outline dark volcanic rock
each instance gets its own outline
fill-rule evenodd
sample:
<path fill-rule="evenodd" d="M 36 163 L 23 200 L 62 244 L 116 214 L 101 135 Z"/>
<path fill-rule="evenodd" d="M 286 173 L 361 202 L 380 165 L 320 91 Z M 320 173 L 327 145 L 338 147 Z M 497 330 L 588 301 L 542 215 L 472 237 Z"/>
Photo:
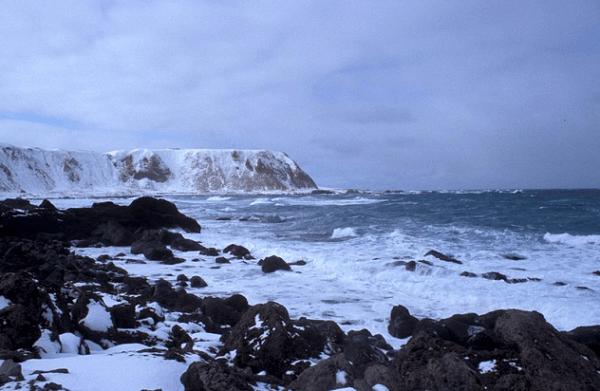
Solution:
<path fill-rule="evenodd" d="M 208 284 L 199 276 L 192 276 L 190 280 L 190 286 L 194 288 L 202 288 L 208 286 Z"/>
<path fill-rule="evenodd" d="M 313 352 L 310 342 L 303 338 L 297 329 L 290 320 L 286 308 L 272 301 L 267 303 L 256 305 L 247 310 L 239 321 L 224 340 L 222 354 L 235 350 L 236 354 L 234 360 L 235 364 L 243 368 L 248 366 L 255 373 L 265 370 L 268 374 L 280 378 L 290 369 L 292 361 L 309 358 Z"/>
<path fill-rule="evenodd" d="M 264 273 L 271 273 L 280 270 L 290 271 L 291 267 L 281 258 L 276 256 L 272 256 L 264 258 L 260 263 L 261 268 Z"/>
<path fill-rule="evenodd" d="M 252 255 L 248 249 L 242 246 L 234 244 L 230 244 L 230 245 L 226 247 L 223 251 L 224 253 L 228 253 L 240 259 L 253 259 Z"/>
<path fill-rule="evenodd" d="M 152 296 L 152 299 L 168 309 L 184 312 L 192 312 L 200 308 L 202 304 L 202 299 L 192 294 L 187 293 L 184 289 L 175 290 L 168 281 L 160 279 L 155 285 Z"/>
<path fill-rule="evenodd" d="M 238 368 L 232 367 L 213 361 L 209 362 L 198 362 L 191 364 L 187 370 L 182 374 L 181 378 L 185 391 L 252 391 L 253 389 L 250 385 L 248 379 L 249 376 Z"/>
<path fill-rule="evenodd" d="M 146 258 L 150 260 L 163 261 L 173 258 L 173 254 L 172 251 L 163 246 L 149 246 L 144 249 L 143 253 Z"/>
<path fill-rule="evenodd" d="M 220 253 L 218 249 L 214 248 L 208 248 L 201 245 L 200 244 L 201 248 L 198 250 L 201 255 L 210 256 L 218 256 Z"/>
<path fill-rule="evenodd" d="M 198 251 L 204 248 L 202 245 L 193 240 L 181 237 L 182 238 L 177 238 L 173 240 L 170 244 L 172 248 L 176 250 L 185 252 L 192 251 Z"/>
<path fill-rule="evenodd" d="M 106 245 L 130 245 L 134 238 L 134 232 L 148 229 L 171 228 L 181 228 L 189 232 L 200 232 L 200 225 L 193 219 L 181 214 L 173 204 L 165 200 L 155 199 L 151 197 L 142 197 L 135 200 L 128 206 L 120 206 L 110 202 L 95 203 L 91 208 L 75 208 L 59 211 L 48 208 L 38 208 L 25 201 L 4 200 L 0 202 L 0 236 L 14 236 L 22 238 L 34 238 L 42 233 L 58 235 L 68 240 L 80 240 L 84 239 L 91 243 L 95 240 Z M 25 208 L 28 213 L 21 213 Z"/>
<path fill-rule="evenodd" d="M 243 314 L 249 307 L 246 298 L 241 295 L 234 295 L 229 298 L 223 299 L 224 298 L 205 297 L 202 302 L 202 313 L 210 318 L 211 321 L 219 325 L 235 326 L 241 318 Z"/>
<path fill-rule="evenodd" d="M 444 254 L 435 250 L 431 250 L 424 255 L 426 256 L 430 255 L 440 260 L 447 262 L 449 262 L 458 264 L 462 264 L 462 262 L 454 258 Z"/>
<path fill-rule="evenodd" d="M 465 277 L 474 278 L 479 276 L 475 273 L 467 271 L 465 271 L 461 273 L 460 276 Z"/>
<path fill-rule="evenodd" d="M 135 306 L 128 304 L 121 304 L 111 307 L 109 310 L 113 322 L 116 328 L 136 328 L 136 317 Z"/>
<path fill-rule="evenodd" d="M 596 354 L 600 359 L 600 325 L 595 326 L 585 326 L 576 328 L 566 333 L 566 336 L 586 346 L 596 353 Z"/>
<path fill-rule="evenodd" d="M 53 211 L 56 211 L 57 209 L 49 200 L 45 199 L 40 203 L 39 208 L 45 209 Z"/>
<path fill-rule="evenodd" d="M 217 257 L 215 260 L 216 263 L 219 264 L 229 264 L 230 262 L 227 258 L 223 257 Z"/>
<path fill-rule="evenodd" d="M 405 307 L 400 305 L 393 306 L 390 317 L 390 322 L 388 326 L 388 330 L 391 335 L 397 338 L 406 338 L 411 336 L 418 322 L 417 318 L 413 317 Z"/>

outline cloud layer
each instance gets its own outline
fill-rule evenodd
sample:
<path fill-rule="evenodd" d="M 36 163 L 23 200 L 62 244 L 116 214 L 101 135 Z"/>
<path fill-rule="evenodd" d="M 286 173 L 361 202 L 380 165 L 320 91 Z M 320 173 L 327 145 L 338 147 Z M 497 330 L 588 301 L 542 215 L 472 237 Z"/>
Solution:
<path fill-rule="evenodd" d="M 596 1 L 460 1 L 302 1 L 288 2 L 266 1 L 82 1 L 36 2 L 6 1 L 0 14 L 0 140 L 18 145 L 103 150 L 138 147 L 264 148 L 286 151 L 311 173 L 321 186 L 399 188 L 573 187 L 597 187 L 600 183 L 600 29 L 600 4 Z"/>

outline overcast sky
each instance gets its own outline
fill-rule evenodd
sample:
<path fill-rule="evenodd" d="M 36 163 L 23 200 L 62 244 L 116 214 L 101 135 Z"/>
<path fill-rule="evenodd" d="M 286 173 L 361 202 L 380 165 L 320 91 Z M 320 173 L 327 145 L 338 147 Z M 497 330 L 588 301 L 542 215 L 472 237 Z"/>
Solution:
<path fill-rule="evenodd" d="M 7 1 L 0 1 L 0 141 L 19 145 L 104 151 L 140 147 L 173 147 L 274 149 L 287 152 L 323 186 L 392 189 L 556 187 L 600 187 L 600 1 L 422 1 L 114 1 Z"/>

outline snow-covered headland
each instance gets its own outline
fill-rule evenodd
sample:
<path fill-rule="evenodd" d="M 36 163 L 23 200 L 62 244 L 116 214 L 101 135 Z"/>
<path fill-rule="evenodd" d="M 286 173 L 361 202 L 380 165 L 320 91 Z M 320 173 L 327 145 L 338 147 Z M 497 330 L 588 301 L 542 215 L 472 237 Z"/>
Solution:
<path fill-rule="evenodd" d="M 37 148 L 23 148 L 0 143 L 0 193 L 18 195 L 40 196 L 45 197 L 51 195 L 78 196 L 121 195 L 159 193 L 177 194 L 222 193 L 275 193 L 311 191 L 318 188 L 312 178 L 284 153 L 264 150 L 159 149 L 155 150 L 139 149 L 101 153 L 86 151 L 45 150 Z"/>

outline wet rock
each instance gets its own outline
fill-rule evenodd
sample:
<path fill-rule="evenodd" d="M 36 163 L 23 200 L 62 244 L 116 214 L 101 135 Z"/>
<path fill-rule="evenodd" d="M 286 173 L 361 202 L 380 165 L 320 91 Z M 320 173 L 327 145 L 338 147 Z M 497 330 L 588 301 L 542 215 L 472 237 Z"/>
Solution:
<path fill-rule="evenodd" d="M 209 248 L 202 246 L 201 247 L 198 252 L 202 255 L 207 256 L 218 256 L 220 253 L 218 249 L 210 247 L 211 248 Z"/>
<path fill-rule="evenodd" d="M 597 275 L 595 276 L 600 276 L 600 270 L 592 272 L 592 274 Z"/>
<path fill-rule="evenodd" d="M 410 261 L 405 263 L 405 269 L 408 271 L 414 272 L 416 269 L 417 263 L 413 260 Z"/>
<path fill-rule="evenodd" d="M 447 262 L 459 264 L 462 264 L 462 262 L 450 256 L 444 254 L 435 250 L 430 250 L 424 255 L 427 256 L 432 256 L 440 260 Z"/>
<path fill-rule="evenodd" d="M 160 261 L 164 261 L 173 258 L 173 254 L 172 251 L 163 246 L 153 246 L 146 247 L 143 251 L 143 253 L 146 258 L 150 260 Z"/>
<path fill-rule="evenodd" d="M 392 308 L 388 330 L 391 335 L 397 338 L 406 338 L 412 335 L 419 320 L 411 315 L 406 307 L 399 305 Z"/>
<path fill-rule="evenodd" d="M 307 264 L 307 262 L 303 260 L 299 260 L 291 263 L 287 263 L 291 266 L 303 266 Z"/>
<path fill-rule="evenodd" d="M 524 256 L 520 256 L 522 255 L 507 253 L 509 254 L 502 254 L 502 257 L 508 260 L 517 261 L 528 259 Z"/>
<path fill-rule="evenodd" d="M 558 286 L 564 286 L 568 285 L 564 282 L 560 281 L 557 281 L 553 283 L 553 285 Z"/>
<path fill-rule="evenodd" d="M 249 383 L 248 375 L 239 369 L 214 361 L 208 362 L 198 362 L 191 364 L 181 377 L 181 382 L 183 383 L 185 391 L 226 391 L 252 391 L 253 389 Z"/>
<path fill-rule="evenodd" d="M 220 264 L 229 264 L 230 262 L 227 258 L 223 257 L 218 257 L 215 259 L 215 263 Z"/>
<path fill-rule="evenodd" d="M 234 244 L 229 244 L 223 251 L 224 253 L 228 253 L 240 259 L 253 259 L 252 255 L 248 249 L 242 246 Z"/>
<path fill-rule="evenodd" d="M 195 241 L 185 238 L 175 238 L 171 243 L 171 248 L 175 249 L 176 250 L 185 252 L 194 251 L 199 251 L 204 248 L 204 247 Z"/>
<path fill-rule="evenodd" d="M 290 271 L 291 267 L 281 258 L 276 256 L 271 256 L 263 259 L 260 263 L 263 273 L 270 273 L 274 272 L 278 270 Z"/>
<path fill-rule="evenodd" d="M 479 276 L 475 273 L 467 271 L 465 271 L 461 273 L 460 276 L 465 277 L 474 278 Z"/>
<path fill-rule="evenodd" d="M 190 280 L 190 283 L 191 287 L 196 288 L 202 288 L 208 286 L 208 284 L 199 276 L 192 276 Z"/>
<path fill-rule="evenodd" d="M 486 272 L 481 275 L 481 277 L 490 280 L 497 280 L 508 281 L 508 277 L 505 275 L 501 273 L 497 272 Z"/>

